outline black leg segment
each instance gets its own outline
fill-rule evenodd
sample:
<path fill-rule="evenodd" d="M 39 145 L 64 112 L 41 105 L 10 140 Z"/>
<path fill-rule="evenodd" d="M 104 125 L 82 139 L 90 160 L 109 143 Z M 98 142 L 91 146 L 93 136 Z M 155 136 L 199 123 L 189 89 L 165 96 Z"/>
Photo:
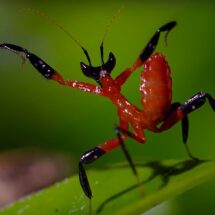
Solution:
<path fill-rule="evenodd" d="M 188 137 L 189 125 L 188 116 L 185 116 L 182 120 L 182 133 L 183 143 L 186 144 Z"/>
<path fill-rule="evenodd" d="M 214 112 L 215 110 L 215 99 L 213 99 L 213 97 L 207 93 L 200 91 L 202 92 L 199 92 L 186 101 L 180 108 L 184 114 L 185 115 L 186 115 L 195 110 L 199 108 L 205 103 L 206 99 L 208 99 L 210 105 Z"/>
<path fill-rule="evenodd" d="M 188 156 L 194 160 L 199 160 L 193 156 L 190 151 L 189 148 L 186 143 L 187 141 L 189 124 L 187 115 L 193 111 L 199 108 L 205 103 L 206 99 L 208 99 L 210 105 L 214 112 L 215 110 L 215 101 L 212 96 L 207 93 L 201 92 L 199 92 L 193 96 L 189 99 L 181 106 L 178 108 L 183 111 L 184 117 L 182 120 L 182 127 L 183 141 L 185 145 L 186 150 L 188 154 Z"/>
<path fill-rule="evenodd" d="M 177 23 L 175 21 L 171 21 L 173 22 L 170 22 L 166 24 L 158 29 L 157 30 L 153 36 L 147 44 L 146 46 L 141 53 L 139 57 L 143 63 L 144 62 L 151 56 L 151 55 L 155 49 L 157 45 L 160 35 L 161 32 L 166 32 L 165 38 L 165 42 L 166 44 L 167 36 L 168 34 L 171 29 L 175 27 Z"/>
<path fill-rule="evenodd" d="M 114 149 L 115 147 L 120 146 L 121 146 L 123 152 L 131 168 L 133 173 L 139 182 L 138 174 L 136 170 L 135 166 L 129 153 L 123 141 L 123 139 L 121 135 L 121 133 L 124 133 L 119 127 L 115 127 L 115 132 L 117 137 L 119 141 L 119 145 L 115 146 L 111 150 L 107 151 L 106 151 L 99 147 L 96 147 L 84 153 L 81 157 L 79 163 L 79 177 L 80 183 L 84 192 L 89 199 L 93 198 L 92 197 L 92 193 L 87 175 L 84 166 L 85 164 L 89 164 L 95 161 L 106 153 Z M 124 134 L 128 135 L 128 133 L 126 133 Z M 100 145 L 101 147 L 103 146 L 101 145 Z"/>
<path fill-rule="evenodd" d="M 92 198 L 92 193 L 89 183 L 86 172 L 86 170 L 85 170 L 83 165 L 82 162 L 79 162 L 79 180 L 83 190 L 87 197 L 90 199 Z"/>
<path fill-rule="evenodd" d="M 115 132 L 119 140 L 121 148 L 131 168 L 133 173 L 137 178 L 138 176 L 138 174 L 133 161 L 125 145 L 121 135 L 121 131 L 120 131 L 119 127 L 116 126 L 115 128 Z"/>
<path fill-rule="evenodd" d="M 40 58 L 34 54 L 29 52 L 28 50 L 19 46 L 13 44 L 9 44 L 5 43 L 4 44 L 0 44 L 0 48 L 8 50 L 13 52 L 17 54 L 23 58 L 24 58 L 23 56 L 24 54 L 25 58 L 29 59 L 30 63 L 35 67 L 37 71 L 43 75 L 46 79 L 51 79 L 54 73 L 55 75 L 56 71 L 46 63 Z"/>
<path fill-rule="evenodd" d="M 96 147 L 86 152 L 81 156 L 79 164 L 79 177 L 80 183 L 84 192 L 89 199 L 93 198 L 92 197 L 92 192 L 90 187 L 88 178 L 85 170 L 83 164 L 87 164 L 91 163 L 96 160 L 100 157 L 105 154 L 105 151 L 104 151 L 98 147 Z"/>
<path fill-rule="evenodd" d="M 183 143 L 186 143 L 188 138 L 189 122 L 188 117 L 186 114 L 182 120 L 181 119 L 182 127 L 182 137 Z M 181 103 L 177 102 L 173 103 L 172 103 L 169 111 L 164 119 L 164 122 L 173 112 L 177 111 L 178 108 L 181 108 Z"/>

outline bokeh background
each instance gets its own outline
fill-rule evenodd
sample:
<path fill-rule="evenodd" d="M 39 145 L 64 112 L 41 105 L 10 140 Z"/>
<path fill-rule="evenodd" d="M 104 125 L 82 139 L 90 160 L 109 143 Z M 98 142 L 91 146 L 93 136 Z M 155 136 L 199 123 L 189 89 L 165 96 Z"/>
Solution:
<path fill-rule="evenodd" d="M 109 51 L 113 52 L 117 59 L 117 65 L 112 73 L 115 78 L 122 70 L 131 65 L 156 29 L 169 21 L 176 20 L 179 24 L 169 35 L 167 48 L 161 38 L 157 51 L 165 54 L 172 69 L 173 87 L 173 100 L 183 102 L 200 90 L 211 93 L 215 97 L 215 71 L 214 67 L 215 29 L 215 3 L 211 1 L 99 1 L 87 1 L 83 0 L 75 1 L 2 1 L 0 3 L 0 42 L 12 43 L 23 46 L 43 59 L 67 78 L 94 83 L 93 81 L 84 77 L 80 69 L 80 61 L 86 62 L 85 57 L 79 47 L 64 33 L 41 17 L 39 17 L 32 13 L 20 12 L 20 9 L 30 7 L 44 12 L 54 19 L 68 30 L 72 32 L 89 52 L 93 65 L 100 65 L 99 47 L 108 22 L 115 12 L 123 5 L 123 9 L 111 27 L 104 44 L 106 59 Z M 116 110 L 112 103 L 104 98 L 63 87 L 45 79 L 35 71 L 29 63 L 21 64 L 21 60 L 18 56 L 0 49 L 0 149 L 2 153 L 6 151 L 27 148 L 61 153 L 72 158 L 71 167 L 75 172 L 79 156 L 88 149 L 114 136 L 113 126 L 118 122 Z M 146 132 L 147 142 L 144 146 L 131 140 L 126 142 L 134 158 L 138 160 L 173 159 L 187 159 L 186 154 L 182 144 L 181 127 L 179 123 L 168 131 L 161 134 Z M 171 214 L 176 215 L 201 214 L 212 215 L 215 211 L 215 182 L 210 182 L 193 189 L 163 205 L 164 209 L 149 212 L 151 214 Z M 189 145 L 192 150 L 193 154 L 203 159 L 215 159 L 215 142 L 214 131 L 215 115 L 207 103 L 203 108 L 190 115 L 190 124 Z M 130 79 L 123 88 L 123 93 L 140 108 L 139 75 L 139 69 Z M 95 163 L 92 167 L 101 167 L 106 164 L 113 163 L 124 159 L 119 148 Z"/>

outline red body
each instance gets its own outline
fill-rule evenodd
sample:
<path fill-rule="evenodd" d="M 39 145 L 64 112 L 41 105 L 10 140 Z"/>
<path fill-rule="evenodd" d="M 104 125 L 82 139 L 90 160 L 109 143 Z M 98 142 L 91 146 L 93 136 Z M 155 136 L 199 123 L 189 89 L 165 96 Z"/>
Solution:
<path fill-rule="evenodd" d="M 156 53 L 149 58 L 143 65 L 144 69 L 141 75 L 141 80 L 140 91 L 142 94 L 141 102 L 143 106 L 143 110 L 139 109 L 133 104 L 127 100 L 125 96 L 121 94 L 121 86 L 124 82 L 125 77 L 131 73 L 132 69 L 125 70 L 124 77 L 122 75 L 117 77 L 114 81 L 110 75 L 106 75 L 100 80 L 102 85 L 101 91 L 101 95 L 107 97 L 117 106 L 121 129 L 127 131 L 129 123 L 135 132 L 130 135 L 139 142 L 145 143 L 144 128 L 156 132 L 160 132 L 160 130 L 157 126 L 164 118 L 169 111 L 171 105 L 172 95 L 172 82 L 170 74 L 170 69 L 163 55 L 159 53 Z M 103 150 L 107 151 L 111 150 L 119 145 L 119 141 L 118 138 L 115 138 L 107 141 L 100 146 Z M 123 138 L 127 137 L 123 134 Z M 133 70 L 136 69 L 134 65 Z"/>
<path fill-rule="evenodd" d="M 141 74 L 141 78 L 142 82 L 140 86 L 140 90 L 142 94 L 141 102 L 143 106 L 143 112 L 145 116 L 145 121 L 149 126 L 156 125 L 161 122 L 166 115 L 169 110 L 171 104 L 172 98 L 172 82 L 171 78 L 170 69 L 167 62 L 162 54 L 156 53 L 149 58 L 144 64 L 144 70 Z"/>
<path fill-rule="evenodd" d="M 157 124 L 161 122 L 164 117 L 169 110 L 171 104 L 172 94 L 171 88 L 172 83 L 170 75 L 170 69 L 163 55 L 159 53 L 156 53 L 147 60 L 144 64 L 144 69 L 141 75 L 141 80 L 140 91 L 142 94 L 141 102 L 143 106 L 143 110 L 138 109 L 137 107 L 130 102 L 121 94 L 119 86 L 115 82 L 110 76 L 106 76 L 101 80 L 102 86 L 102 95 L 108 97 L 117 107 L 119 116 L 122 121 L 126 121 L 130 123 L 132 127 L 137 126 L 142 127 L 142 129 L 150 129 L 155 128 Z"/>
<path fill-rule="evenodd" d="M 119 123 L 120 128 L 128 133 L 129 123 L 135 132 L 129 132 L 129 136 L 144 144 L 146 141 L 144 134 L 144 130 L 147 129 L 156 132 L 160 132 L 172 126 L 179 118 L 177 112 L 174 113 L 177 117 L 171 116 L 171 123 L 168 119 L 165 123 L 163 127 L 159 128 L 157 126 L 166 116 L 170 109 L 172 97 L 172 82 L 170 74 L 170 69 L 164 55 L 156 53 L 147 59 L 143 64 L 138 58 L 132 67 L 127 69 L 114 79 L 104 71 L 100 81 L 102 88 L 89 84 L 73 81 L 64 81 L 63 77 L 58 73 L 52 76 L 52 78 L 62 84 L 88 92 L 97 94 L 109 98 L 118 109 Z M 137 107 L 129 101 L 126 98 L 121 92 L 121 87 L 134 70 L 135 71 L 141 64 L 144 69 L 141 74 L 141 80 L 140 91 L 142 95 L 141 102 L 143 106 L 142 110 Z M 118 137 L 110 140 L 98 146 L 105 151 L 109 151 L 120 145 Z M 124 140 L 127 136 L 125 133 L 123 136 Z"/>

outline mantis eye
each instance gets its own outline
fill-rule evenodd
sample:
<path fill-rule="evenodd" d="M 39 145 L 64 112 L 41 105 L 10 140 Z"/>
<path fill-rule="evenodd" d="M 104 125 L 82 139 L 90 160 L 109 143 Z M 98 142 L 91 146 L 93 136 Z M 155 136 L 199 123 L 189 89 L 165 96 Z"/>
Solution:
<path fill-rule="evenodd" d="M 80 64 L 82 72 L 83 72 L 85 76 L 92 78 L 97 81 L 99 81 L 100 77 L 100 75 L 101 67 L 95 67 L 89 66 L 85 64 L 82 62 Z"/>
<path fill-rule="evenodd" d="M 116 62 L 116 59 L 112 52 L 110 52 L 109 55 L 108 61 L 102 66 L 103 70 L 107 71 L 109 74 L 110 74 L 115 66 Z"/>
<path fill-rule="evenodd" d="M 105 64 L 102 65 L 97 67 L 93 67 L 85 64 L 85 63 L 82 62 L 80 63 L 81 69 L 85 76 L 92 78 L 98 82 L 99 82 L 101 73 L 102 71 L 106 71 L 109 75 L 115 66 L 116 62 L 115 56 L 110 52 L 108 60 Z"/>

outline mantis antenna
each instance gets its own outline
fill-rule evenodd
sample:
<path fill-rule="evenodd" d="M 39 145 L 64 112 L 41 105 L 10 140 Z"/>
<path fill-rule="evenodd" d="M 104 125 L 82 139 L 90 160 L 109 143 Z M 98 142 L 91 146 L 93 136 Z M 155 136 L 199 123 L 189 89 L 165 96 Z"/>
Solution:
<path fill-rule="evenodd" d="M 31 12 L 37 15 L 42 17 L 52 24 L 56 26 L 61 30 L 75 42 L 75 44 L 77 44 L 83 51 L 88 61 L 90 66 L 91 66 L 91 61 L 89 55 L 87 51 L 75 37 L 73 34 L 68 31 L 63 27 L 59 24 L 53 19 L 43 12 L 40 11 L 35 9 L 29 8 L 24 8 L 19 11 L 26 12 Z"/>
<path fill-rule="evenodd" d="M 103 49 L 104 40 L 105 40 L 110 29 L 114 22 L 121 12 L 124 7 L 123 4 L 114 14 L 111 18 L 107 24 L 105 28 L 105 30 L 102 40 L 100 47 L 100 51 L 101 55 L 102 65 L 104 64 L 104 47 Z"/>

